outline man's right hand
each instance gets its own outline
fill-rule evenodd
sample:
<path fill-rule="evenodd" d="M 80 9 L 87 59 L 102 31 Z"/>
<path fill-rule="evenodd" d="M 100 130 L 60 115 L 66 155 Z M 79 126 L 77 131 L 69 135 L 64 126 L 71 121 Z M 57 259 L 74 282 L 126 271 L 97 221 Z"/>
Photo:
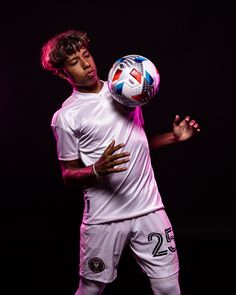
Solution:
<path fill-rule="evenodd" d="M 123 142 L 122 144 L 115 145 L 115 141 L 114 139 L 106 149 L 101 157 L 95 164 L 95 169 L 98 175 L 100 176 L 104 176 L 112 173 L 116 173 L 124 171 L 128 169 L 128 167 L 121 167 L 119 166 L 130 161 L 129 157 L 130 153 L 129 152 L 115 153 L 119 150 L 124 147 L 124 146 Z"/>

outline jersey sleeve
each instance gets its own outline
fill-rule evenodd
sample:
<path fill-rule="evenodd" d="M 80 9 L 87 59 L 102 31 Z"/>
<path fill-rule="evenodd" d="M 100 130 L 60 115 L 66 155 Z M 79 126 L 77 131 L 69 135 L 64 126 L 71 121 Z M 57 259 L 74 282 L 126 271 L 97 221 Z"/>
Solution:
<path fill-rule="evenodd" d="M 56 141 L 57 155 L 58 159 L 66 161 L 75 160 L 79 158 L 78 145 L 79 147 L 78 140 L 78 139 L 76 135 L 65 120 L 57 114 L 55 114 L 52 120 L 51 127 Z"/>

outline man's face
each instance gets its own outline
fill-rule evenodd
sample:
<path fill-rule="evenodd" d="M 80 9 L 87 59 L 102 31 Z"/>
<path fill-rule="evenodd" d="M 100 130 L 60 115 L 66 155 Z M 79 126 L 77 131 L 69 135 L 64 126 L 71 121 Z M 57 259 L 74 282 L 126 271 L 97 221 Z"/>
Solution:
<path fill-rule="evenodd" d="M 70 56 L 65 63 L 64 69 L 65 77 L 70 83 L 78 89 L 83 90 L 83 88 L 91 87 L 97 83 L 98 79 L 96 65 L 93 58 L 89 52 L 86 48 L 82 48 L 78 51 Z"/>

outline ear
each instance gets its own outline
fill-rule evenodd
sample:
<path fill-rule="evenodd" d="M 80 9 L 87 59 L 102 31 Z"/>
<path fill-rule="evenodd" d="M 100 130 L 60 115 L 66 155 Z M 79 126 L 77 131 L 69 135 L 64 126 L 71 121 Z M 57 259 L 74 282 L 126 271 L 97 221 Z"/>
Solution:
<path fill-rule="evenodd" d="M 57 75 L 63 79 L 68 80 L 68 75 L 63 71 L 58 71 Z"/>

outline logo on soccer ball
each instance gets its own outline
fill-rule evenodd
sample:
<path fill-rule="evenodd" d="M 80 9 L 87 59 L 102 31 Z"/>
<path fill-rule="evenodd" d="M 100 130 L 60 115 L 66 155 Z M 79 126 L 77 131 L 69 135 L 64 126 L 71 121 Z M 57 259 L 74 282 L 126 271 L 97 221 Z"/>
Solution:
<path fill-rule="evenodd" d="M 88 261 L 88 265 L 91 270 L 95 273 L 97 273 L 102 272 L 105 268 L 105 264 L 103 260 L 97 257 L 93 257 Z"/>
<path fill-rule="evenodd" d="M 159 89 L 160 83 L 160 76 L 158 70 L 154 64 L 150 60 L 145 57 L 138 55 L 128 55 L 121 58 L 116 61 L 111 68 L 108 75 L 108 85 L 111 93 L 114 99 L 123 104 L 129 106 L 134 107 L 134 106 L 147 104 L 157 93 Z"/>

